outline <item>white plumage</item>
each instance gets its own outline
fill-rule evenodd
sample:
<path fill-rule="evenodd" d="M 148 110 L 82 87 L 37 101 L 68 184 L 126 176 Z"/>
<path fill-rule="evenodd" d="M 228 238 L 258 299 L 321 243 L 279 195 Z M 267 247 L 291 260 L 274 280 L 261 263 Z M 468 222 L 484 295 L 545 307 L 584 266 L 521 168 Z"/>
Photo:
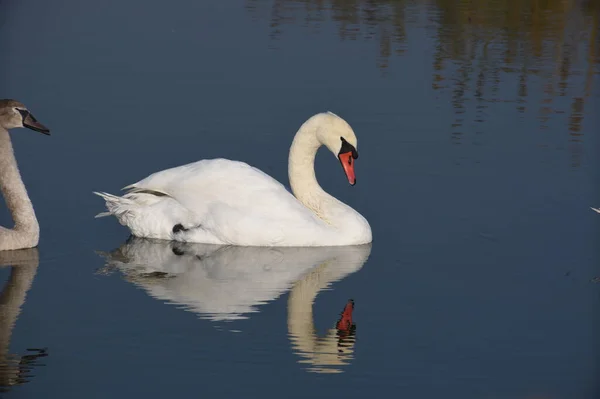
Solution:
<path fill-rule="evenodd" d="M 317 182 L 314 173 L 314 160 L 317 149 L 324 143 L 336 156 L 342 151 L 342 137 L 355 149 L 356 137 L 348 124 L 336 115 L 325 113 L 310 118 L 300 129 L 294 138 L 289 159 L 289 176 L 294 196 L 280 183 L 265 173 L 243 162 L 221 159 L 203 160 L 158 172 L 125 188 L 129 192 L 121 197 L 105 193 L 96 193 L 105 199 L 108 211 L 97 216 L 114 215 L 120 223 L 128 227 L 134 236 L 201 243 L 252 246 L 320 246 L 361 244 L 371 242 L 371 231 L 368 222 L 354 210 L 323 191 Z"/>

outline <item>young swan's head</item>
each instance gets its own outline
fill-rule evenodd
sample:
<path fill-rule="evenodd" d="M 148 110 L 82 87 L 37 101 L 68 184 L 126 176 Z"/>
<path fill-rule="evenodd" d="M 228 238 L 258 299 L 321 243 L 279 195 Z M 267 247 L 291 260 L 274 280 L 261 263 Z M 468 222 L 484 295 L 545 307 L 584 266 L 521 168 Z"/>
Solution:
<path fill-rule="evenodd" d="M 28 128 L 48 135 L 50 134 L 50 130 L 36 120 L 36 119 L 23 104 L 17 101 L 8 99 L 0 100 L 0 126 L 6 129 L 19 128 Z"/>
<path fill-rule="evenodd" d="M 355 186 L 356 178 L 354 168 L 355 161 L 358 157 L 357 146 L 357 139 L 353 130 L 345 120 L 330 112 L 317 115 L 320 119 L 316 133 L 318 140 L 330 150 L 339 160 L 347 177 L 350 184 Z"/>

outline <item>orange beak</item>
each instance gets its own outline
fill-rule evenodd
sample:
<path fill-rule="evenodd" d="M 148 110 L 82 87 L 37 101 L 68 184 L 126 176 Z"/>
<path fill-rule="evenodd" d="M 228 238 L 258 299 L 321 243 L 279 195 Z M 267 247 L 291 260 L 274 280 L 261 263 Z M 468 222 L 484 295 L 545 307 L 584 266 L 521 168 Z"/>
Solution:
<path fill-rule="evenodd" d="M 354 168 L 354 159 L 352 155 L 352 151 L 344 153 L 340 153 L 338 156 L 349 182 L 352 186 L 356 184 L 356 178 Z"/>

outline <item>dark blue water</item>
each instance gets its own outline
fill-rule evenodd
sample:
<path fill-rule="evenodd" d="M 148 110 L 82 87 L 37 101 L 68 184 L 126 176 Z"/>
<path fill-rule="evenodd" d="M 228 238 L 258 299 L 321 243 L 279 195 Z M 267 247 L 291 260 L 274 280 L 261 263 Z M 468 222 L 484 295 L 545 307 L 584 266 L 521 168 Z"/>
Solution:
<path fill-rule="evenodd" d="M 5 282 L 0 300 L 1 398 L 236 397 L 357 397 L 391 395 L 416 398 L 596 398 L 600 393 L 599 375 L 600 269 L 600 216 L 589 209 L 599 206 L 600 12 L 595 2 L 561 1 L 500 1 L 496 2 L 414 1 L 140 1 L 0 1 L 0 98 L 18 98 L 53 132 L 49 138 L 24 129 L 12 131 L 17 158 L 42 228 L 39 249 L 18 253 L 0 253 L 0 271 Z M 324 188 L 362 213 L 373 226 L 374 245 L 345 249 L 217 249 L 205 246 L 128 240 L 128 231 L 111 218 L 93 219 L 104 205 L 91 191 L 113 192 L 156 171 L 204 158 L 223 157 L 249 162 L 287 185 L 287 153 L 294 133 L 309 116 L 329 109 L 350 122 L 359 139 L 358 185 L 349 187 L 335 160 L 319 152 L 316 175 Z M 357 329 L 345 335 L 334 328 L 349 298 L 355 301 L 353 320 Z M 10 217 L 2 206 L 0 225 L 11 226 Z"/>

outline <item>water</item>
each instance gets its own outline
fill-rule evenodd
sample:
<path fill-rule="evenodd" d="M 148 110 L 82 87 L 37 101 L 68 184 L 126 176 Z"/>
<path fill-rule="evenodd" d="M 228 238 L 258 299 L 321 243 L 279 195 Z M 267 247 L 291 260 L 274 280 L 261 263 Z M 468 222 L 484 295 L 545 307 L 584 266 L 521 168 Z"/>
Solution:
<path fill-rule="evenodd" d="M 600 42 L 598 2 L 568 1 L 270 1 L 56 1 L 0 2 L 0 54 L 3 97 L 21 99 L 52 132 L 51 138 L 24 129 L 12 132 L 17 158 L 43 230 L 39 249 L 1 255 L 2 274 L 0 396 L 8 398 L 234 397 L 362 397 L 386 394 L 418 398 L 442 397 L 593 398 L 598 396 L 599 253 L 596 245 L 600 220 L 589 206 L 600 206 L 598 161 Z M 114 219 L 93 219 L 104 207 L 92 190 L 114 192 L 152 172 L 204 158 L 223 157 L 247 161 L 287 184 L 287 152 L 294 133 L 308 116 L 328 109 L 350 122 L 359 137 L 358 185 L 349 187 L 336 161 L 322 150 L 317 157 L 317 175 L 324 188 L 362 213 L 372 223 L 374 245 L 346 249 L 230 249 L 133 240 Z M 354 299 L 354 331 L 336 331 L 338 316 L 350 298 Z M 0 225 L 11 225 L 7 211 L 1 210 Z"/>

